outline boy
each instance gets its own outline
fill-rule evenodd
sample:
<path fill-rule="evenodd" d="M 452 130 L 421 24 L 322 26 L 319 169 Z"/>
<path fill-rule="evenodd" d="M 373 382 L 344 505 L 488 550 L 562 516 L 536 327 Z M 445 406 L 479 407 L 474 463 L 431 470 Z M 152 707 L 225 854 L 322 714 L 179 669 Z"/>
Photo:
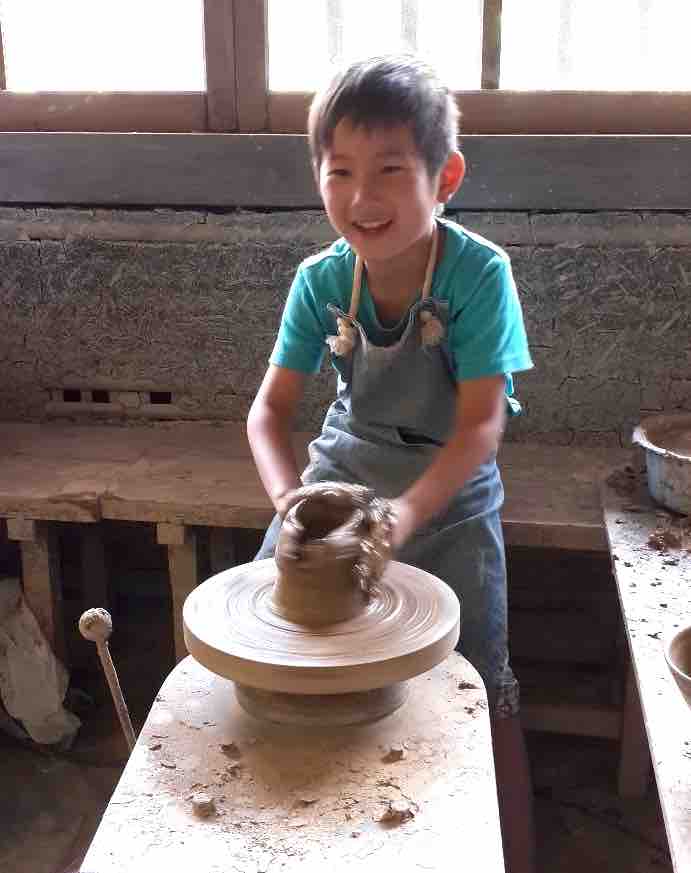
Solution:
<path fill-rule="evenodd" d="M 271 557 L 282 516 L 291 504 L 291 493 L 303 483 L 332 480 L 367 484 L 379 497 L 390 498 L 394 516 L 392 543 L 396 558 L 438 575 L 455 590 L 462 602 L 461 651 L 482 675 L 490 701 L 497 777 L 507 860 L 510 873 L 532 870 L 531 806 L 526 755 L 518 718 L 518 686 L 508 663 L 504 551 L 499 512 L 504 496 L 495 458 L 507 411 L 516 411 L 511 374 L 532 367 L 520 307 L 507 255 L 491 243 L 435 215 L 460 187 L 465 171 L 464 159 L 456 149 L 458 113 L 452 96 L 426 65 L 411 57 L 384 57 L 353 64 L 312 101 L 308 126 L 314 172 L 330 223 L 342 237 L 327 250 L 302 262 L 293 281 L 268 369 L 248 416 L 248 437 L 261 479 L 278 512 L 256 558 Z M 308 375 L 318 372 L 327 344 L 338 376 L 338 395 L 325 417 L 321 435 L 310 445 L 310 464 L 300 478 L 290 443 L 290 432 Z"/>

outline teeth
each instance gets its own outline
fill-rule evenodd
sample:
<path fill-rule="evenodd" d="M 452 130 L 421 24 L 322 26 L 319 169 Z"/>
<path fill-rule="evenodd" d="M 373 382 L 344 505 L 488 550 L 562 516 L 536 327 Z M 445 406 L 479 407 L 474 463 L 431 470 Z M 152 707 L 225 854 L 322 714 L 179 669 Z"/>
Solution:
<path fill-rule="evenodd" d="M 361 222 L 357 222 L 357 226 L 361 227 L 365 229 L 376 229 L 384 226 L 389 222 L 385 221 L 370 221 L 366 222 L 362 221 Z"/>

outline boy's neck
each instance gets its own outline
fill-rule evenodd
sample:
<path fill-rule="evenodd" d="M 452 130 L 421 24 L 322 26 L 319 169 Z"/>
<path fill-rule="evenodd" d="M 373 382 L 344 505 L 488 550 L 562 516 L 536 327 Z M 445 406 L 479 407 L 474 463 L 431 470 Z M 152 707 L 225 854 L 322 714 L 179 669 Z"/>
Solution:
<path fill-rule="evenodd" d="M 431 225 L 430 232 L 419 240 L 405 252 L 388 260 L 365 260 L 369 290 L 374 299 L 385 299 L 394 303 L 395 301 L 410 302 L 422 289 L 431 246 L 433 225 Z M 441 244 L 437 253 L 441 255 Z"/>

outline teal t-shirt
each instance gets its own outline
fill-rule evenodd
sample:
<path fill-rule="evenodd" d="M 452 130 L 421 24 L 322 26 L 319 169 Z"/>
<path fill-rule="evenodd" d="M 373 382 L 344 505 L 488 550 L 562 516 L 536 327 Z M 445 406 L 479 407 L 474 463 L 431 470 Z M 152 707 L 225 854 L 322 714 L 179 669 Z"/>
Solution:
<path fill-rule="evenodd" d="M 446 230 L 442 257 L 436 268 L 430 293 L 433 297 L 448 302 L 448 347 L 456 381 L 502 374 L 506 376 L 508 396 L 513 393 L 511 374 L 532 368 L 521 308 L 508 256 L 501 248 L 455 223 L 441 219 L 440 224 Z M 326 308 L 330 302 L 347 312 L 350 304 L 355 256 L 345 239 L 339 239 L 326 250 L 306 259 L 298 268 L 286 302 L 278 335 L 270 359 L 272 364 L 312 374 L 319 371 L 326 348 L 326 337 L 337 332 L 335 317 Z M 357 318 L 369 338 L 381 331 L 374 304 L 364 274 Z"/>

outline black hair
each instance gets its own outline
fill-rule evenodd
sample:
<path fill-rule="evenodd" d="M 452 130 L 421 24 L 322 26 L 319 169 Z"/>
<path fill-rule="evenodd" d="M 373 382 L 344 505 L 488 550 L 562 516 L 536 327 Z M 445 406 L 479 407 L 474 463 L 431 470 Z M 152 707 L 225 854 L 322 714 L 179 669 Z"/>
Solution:
<path fill-rule="evenodd" d="M 311 154 L 316 167 L 320 167 L 324 151 L 331 146 L 336 125 L 345 118 L 355 126 L 369 129 L 394 126 L 404 124 L 409 126 L 416 146 L 431 176 L 435 175 L 443 166 L 451 152 L 456 148 L 459 114 L 454 97 L 430 66 L 415 56 L 407 55 L 391 55 L 371 58 L 354 63 L 334 77 L 328 85 L 314 97 L 309 112 L 308 129 Z"/>

